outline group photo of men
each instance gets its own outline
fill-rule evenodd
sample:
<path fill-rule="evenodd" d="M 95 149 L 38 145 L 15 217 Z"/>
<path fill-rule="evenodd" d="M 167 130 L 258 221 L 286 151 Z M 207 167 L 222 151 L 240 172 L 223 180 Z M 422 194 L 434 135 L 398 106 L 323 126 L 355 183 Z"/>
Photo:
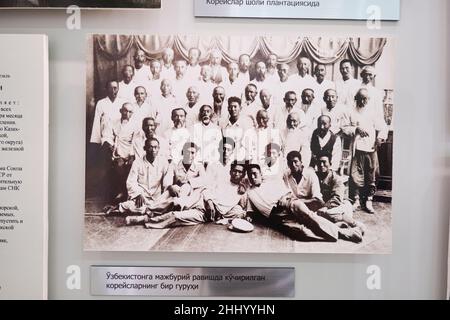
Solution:
<path fill-rule="evenodd" d="M 321 252 L 386 253 L 391 250 L 392 103 L 391 70 L 392 52 L 388 38 L 223 37 L 94 35 L 88 39 L 89 55 L 87 59 L 85 250 L 240 252 Z"/>

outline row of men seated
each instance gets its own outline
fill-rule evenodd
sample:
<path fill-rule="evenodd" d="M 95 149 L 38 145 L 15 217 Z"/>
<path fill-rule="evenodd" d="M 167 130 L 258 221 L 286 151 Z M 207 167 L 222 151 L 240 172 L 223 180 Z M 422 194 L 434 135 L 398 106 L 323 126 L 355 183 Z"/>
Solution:
<path fill-rule="evenodd" d="M 225 137 L 220 142 L 218 148 L 220 155 L 219 161 L 206 166 L 196 163 L 196 155 L 199 149 L 194 142 L 186 142 L 182 149 L 183 159 L 177 164 L 170 164 L 159 155 L 160 145 L 158 139 L 151 137 L 144 142 L 145 156 L 134 161 L 127 180 L 128 200 L 106 209 L 106 214 L 117 213 L 126 215 L 126 225 L 143 224 L 148 228 L 166 228 L 176 226 L 192 225 L 214 221 L 225 224 L 233 218 L 247 218 L 249 212 L 258 213 L 270 220 L 271 224 L 298 240 L 310 240 L 335 241 L 342 239 L 358 243 L 362 241 L 365 229 L 363 224 L 354 220 L 352 204 L 345 199 L 345 187 L 339 175 L 331 169 L 332 157 L 327 151 L 318 154 L 317 164 L 318 172 L 307 166 L 303 167 L 301 154 L 297 151 L 290 151 L 286 157 L 288 169 L 281 175 L 271 175 L 265 170 L 283 161 L 278 144 L 269 143 L 266 147 L 266 156 L 263 164 L 254 164 L 233 160 L 235 142 L 230 138 Z"/>
<path fill-rule="evenodd" d="M 121 109 L 122 118 L 112 126 L 107 122 L 103 124 L 102 145 L 106 158 L 112 159 L 119 200 L 125 196 L 124 187 L 128 172 L 134 159 L 143 157 L 143 147 L 145 139 L 152 138 L 158 139 L 160 147 L 160 155 L 177 165 L 182 157 L 182 148 L 186 142 L 191 141 L 201 148 L 195 161 L 205 165 L 219 161 L 220 156 L 217 146 L 223 137 L 232 138 L 236 145 L 235 158 L 241 161 L 245 160 L 254 163 L 263 163 L 266 156 L 266 147 L 270 142 L 278 145 L 281 153 L 286 155 L 291 151 L 301 152 L 304 163 L 314 166 L 319 152 L 326 151 L 333 156 L 333 170 L 339 170 L 342 155 L 341 136 L 349 137 L 354 141 L 355 155 L 369 155 L 371 161 L 367 161 L 365 156 L 360 157 L 360 162 L 355 162 L 355 180 L 361 188 L 375 185 L 375 175 L 378 165 L 376 159 L 376 146 L 383 142 L 387 135 L 387 129 L 384 119 L 380 118 L 369 102 L 367 89 L 360 89 L 355 96 L 355 106 L 351 113 L 343 112 L 339 123 L 334 123 L 330 115 L 324 114 L 318 115 L 314 131 L 305 125 L 306 117 L 302 110 L 295 109 L 295 93 L 291 92 L 286 93 L 285 127 L 281 129 L 269 125 L 270 117 L 267 110 L 259 110 L 256 115 L 256 127 L 252 125 L 250 118 L 241 117 L 241 100 L 235 96 L 228 99 L 229 120 L 225 126 L 219 127 L 213 122 L 214 116 L 213 107 L 204 104 L 199 111 L 197 123 L 190 127 L 186 127 L 186 111 L 182 108 L 175 108 L 172 112 L 173 127 L 165 132 L 162 136 L 157 133 L 158 124 L 155 118 L 148 117 L 143 119 L 141 129 L 137 131 L 133 118 L 133 106 L 126 102 Z M 275 175 L 283 171 L 283 167 L 271 166 L 270 171 Z M 369 211 L 373 211 L 371 204 L 362 203 Z"/>
<path fill-rule="evenodd" d="M 183 107 L 188 114 L 187 125 L 193 125 L 197 118 L 199 108 L 204 104 L 211 105 L 215 114 L 221 122 L 228 121 L 228 114 L 223 104 L 227 97 L 241 97 L 243 110 L 255 123 L 255 114 L 260 109 L 265 109 L 274 115 L 284 108 L 286 96 L 286 92 L 294 92 L 296 97 L 296 106 L 301 109 L 308 117 L 309 123 L 313 123 L 312 119 L 319 113 L 331 113 L 339 115 L 344 110 L 348 111 L 352 109 L 356 92 L 361 88 L 365 88 L 369 91 L 370 103 L 383 115 L 382 92 L 374 87 L 375 69 L 369 66 L 363 68 L 361 72 L 362 82 L 352 78 L 353 66 L 349 60 L 341 61 L 342 82 L 334 83 L 325 79 L 325 67 L 321 65 L 316 65 L 316 80 L 309 75 L 310 63 L 309 59 L 305 57 L 299 57 L 298 62 L 299 73 L 289 77 L 289 66 L 284 64 L 278 65 L 279 80 L 263 80 L 267 72 L 263 62 L 258 62 L 256 76 L 251 82 L 248 76 L 248 67 L 246 55 L 241 56 L 239 65 L 235 63 L 230 64 L 230 75 L 226 78 L 233 85 L 229 85 L 225 82 L 214 82 L 212 76 L 208 73 L 204 81 L 196 80 L 186 75 L 188 70 L 204 69 L 209 70 L 210 65 L 194 68 L 187 68 L 185 60 L 176 61 L 174 77 L 169 77 L 167 71 L 160 76 L 158 69 L 143 73 L 135 70 L 145 70 L 146 63 L 141 59 L 143 52 L 138 50 L 135 60 L 136 66 L 125 66 L 123 70 L 123 80 L 119 82 L 114 80 L 107 82 L 107 97 L 97 102 L 92 128 L 91 143 L 101 143 L 101 118 L 105 117 L 116 121 L 119 117 L 119 110 L 125 102 L 132 103 L 142 119 L 149 116 L 159 120 L 159 135 L 171 127 L 170 113 L 176 107 Z M 245 72 L 239 69 L 243 66 L 247 66 Z M 157 61 L 151 65 L 157 65 L 161 63 Z M 268 59 L 275 62 L 276 67 L 276 59 Z M 147 79 L 152 76 L 152 80 Z"/>

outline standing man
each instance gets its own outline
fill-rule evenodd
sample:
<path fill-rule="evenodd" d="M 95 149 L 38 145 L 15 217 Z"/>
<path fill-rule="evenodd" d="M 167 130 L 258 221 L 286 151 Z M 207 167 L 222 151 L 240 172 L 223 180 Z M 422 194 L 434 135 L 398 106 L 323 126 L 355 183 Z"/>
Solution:
<path fill-rule="evenodd" d="M 147 87 L 148 83 L 152 78 L 153 77 L 149 66 L 146 63 L 147 59 L 143 50 L 139 49 L 138 49 L 135 54 L 134 56 L 135 70 L 134 80 L 137 85 Z"/>
<path fill-rule="evenodd" d="M 291 77 L 295 84 L 295 89 L 298 97 L 300 96 L 304 89 L 308 88 L 315 89 L 316 85 L 316 81 L 310 74 L 311 66 L 311 62 L 308 58 L 303 56 L 298 56 L 297 62 L 298 74 L 292 75 Z"/>
<path fill-rule="evenodd" d="M 352 61 L 347 59 L 345 59 L 340 62 L 340 72 L 342 76 L 342 80 L 336 83 L 336 90 L 339 97 L 339 103 L 343 104 L 349 110 L 353 109 L 354 102 L 354 98 L 358 90 L 361 86 L 360 82 L 354 78 L 354 67 Z"/>
<path fill-rule="evenodd" d="M 221 65 L 222 61 L 222 53 L 218 50 L 212 50 L 210 54 L 211 77 L 213 81 L 216 85 L 220 85 L 224 80 L 226 80 L 228 74 L 226 68 Z"/>
<path fill-rule="evenodd" d="M 217 162 L 219 158 L 219 155 L 217 151 L 217 146 L 222 138 L 222 134 L 220 128 L 216 124 L 212 122 L 213 111 L 211 105 L 202 105 L 199 111 L 198 117 L 198 121 L 192 127 L 191 139 L 199 148 L 198 156 L 197 160 L 206 166 L 213 162 Z"/>
<path fill-rule="evenodd" d="M 250 82 L 250 75 L 249 71 L 251 64 L 251 60 L 249 55 L 247 54 L 241 54 L 239 57 L 238 61 L 239 69 L 239 76 L 245 84 Z"/>
<path fill-rule="evenodd" d="M 238 160 L 243 160 L 245 155 L 245 149 L 242 143 L 242 140 L 246 131 L 251 128 L 253 128 L 253 121 L 248 117 L 242 114 L 241 99 L 237 97 L 229 97 L 228 100 L 228 110 L 229 116 L 226 122 L 221 125 L 223 137 L 229 137 L 235 142 L 236 156 Z"/>
<path fill-rule="evenodd" d="M 388 131 L 386 123 L 377 110 L 370 105 L 370 99 L 368 90 L 364 88 L 357 91 L 355 98 L 355 106 L 348 118 L 347 125 L 343 127 L 344 133 L 354 138 L 354 148 L 355 152 L 352 159 L 349 187 L 349 196 L 356 208 L 359 202 L 366 211 L 370 213 L 374 213 L 373 202 L 373 197 L 376 191 L 376 178 L 379 171 L 377 148 L 386 140 Z"/>
<path fill-rule="evenodd" d="M 128 102 L 132 103 L 134 100 L 134 91 L 137 85 L 134 80 L 134 67 L 130 65 L 125 65 L 122 70 L 122 76 L 123 80 L 119 83 L 119 88 L 118 97 Z"/>
<path fill-rule="evenodd" d="M 286 129 L 286 122 L 287 118 L 290 113 L 295 112 L 299 115 L 301 123 L 305 122 L 306 115 L 297 105 L 297 99 L 295 91 L 286 91 L 284 99 L 284 106 L 279 108 L 275 113 L 274 120 L 275 128 L 282 130 Z"/>
<path fill-rule="evenodd" d="M 201 67 L 199 64 L 199 61 L 201 53 L 199 49 L 195 47 L 193 47 L 189 49 L 188 56 L 188 64 L 186 74 L 187 77 L 192 83 L 198 81 L 200 77 L 200 73 Z"/>
<path fill-rule="evenodd" d="M 302 91 L 300 108 L 305 114 L 305 123 L 311 130 L 311 131 L 315 129 L 317 119 L 322 113 L 321 108 L 318 103 L 315 102 L 315 94 L 313 89 L 307 88 Z"/>
<path fill-rule="evenodd" d="M 323 97 L 326 90 L 331 89 L 336 89 L 336 87 L 335 83 L 330 80 L 326 79 L 325 78 L 327 73 L 326 70 L 326 66 L 322 64 L 317 64 L 314 69 L 314 73 L 316 77 L 316 92 L 315 92 L 318 97 Z"/>
<path fill-rule="evenodd" d="M 170 48 L 165 48 L 162 53 L 161 68 L 161 79 L 165 79 L 172 80 L 175 78 L 175 72 L 173 64 L 174 55 L 174 51 Z"/>
<path fill-rule="evenodd" d="M 345 107 L 344 105 L 338 103 L 338 97 L 336 91 L 333 89 L 329 89 L 325 91 L 323 98 L 326 106 L 322 107 L 321 114 L 329 116 L 331 120 L 331 126 L 330 130 L 335 134 L 339 134 L 341 130 L 349 111 Z"/>
<path fill-rule="evenodd" d="M 303 160 L 303 162 L 309 164 L 311 160 L 311 147 L 310 149 L 311 133 L 310 128 L 305 125 L 304 122 L 301 122 L 299 112 L 294 111 L 289 114 L 287 118 L 286 123 L 287 128 L 283 130 L 281 134 L 282 142 L 282 148 L 285 155 L 292 151 L 299 151 Z"/>
<path fill-rule="evenodd" d="M 107 96 L 97 102 L 93 122 L 90 143 L 101 144 L 102 140 L 102 128 L 101 123 L 107 123 L 115 120 L 120 119 L 120 110 L 122 106 L 125 101 L 117 97 L 119 89 L 119 85 L 117 80 L 109 80 L 106 85 Z"/>

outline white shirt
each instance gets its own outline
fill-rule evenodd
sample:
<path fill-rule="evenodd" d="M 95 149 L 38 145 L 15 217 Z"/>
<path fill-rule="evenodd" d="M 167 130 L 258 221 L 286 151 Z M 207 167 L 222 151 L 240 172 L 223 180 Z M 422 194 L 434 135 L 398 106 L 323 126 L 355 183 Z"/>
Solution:
<path fill-rule="evenodd" d="M 246 154 L 245 159 L 250 160 L 255 163 L 261 163 L 264 161 L 266 152 L 266 146 L 270 143 L 277 143 L 281 148 L 282 142 L 281 133 L 279 129 L 268 127 L 270 128 L 253 128 L 246 131 L 242 140 L 243 147 L 245 148 Z"/>
<path fill-rule="evenodd" d="M 316 88 L 314 96 L 319 100 L 317 101 L 323 101 L 325 91 L 329 89 L 331 89 L 336 90 L 336 86 L 334 82 L 327 79 L 324 79 L 322 83 L 320 85 L 316 80 Z"/>
<path fill-rule="evenodd" d="M 330 110 L 325 106 L 321 108 L 321 115 L 328 115 L 331 119 L 331 125 L 330 130 L 335 134 L 339 132 L 345 123 L 348 114 L 348 110 L 344 105 L 337 103 L 334 108 Z M 317 123 L 316 126 L 317 128 Z"/>
<path fill-rule="evenodd" d="M 158 156 L 154 159 L 153 163 L 151 163 L 144 157 L 136 159 L 133 163 L 126 182 L 129 198 L 133 199 L 140 195 L 144 196 L 147 199 L 154 199 L 161 195 L 163 190 L 167 187 L 171 185 L 172 178 L 168 173 L 169 165 L 166 159 Z"/>
<path fill-rule="evenodd" d="M 288 153 L 292 151 L 299 151 L 302 157 L 302 161 L 307 167 L 310 163 L 311 159 L 311 150 L 310 146 L 311 136 L 311 130 L 307 126 L 304 126 L 293 129 L 287 129 L 287 128 L 282 131 L 282 142 L 284 155 L 287 156 Z"/>
<path fill-rule="evenodd" d="M 186 111 L 187 112 L 186 119 L 186 127 L 189 128 L 193 128 L 191 127 L 199 121 L 199 112 L 202 105 L 200 101 L 196 102 L 191 108 L 187 102 L 183 107 Z"/>
<path fill-rule="evenodd" d="M 147 82 L 146 86 L 145 86 L 147 93 L 148 99 L 152 99 L 152 100 L 161 95 L 161 79 L 154 79 L 152 80 Z"/>
<path fill-rule="evenodd" d="M 242 140 L 246 131 L 251 128 L 253 128 L 253 122 L 249 117 L 240 115 L 237 121 L 232 124 L 229 120 L 221 125 L 223 137 L 228 137 L 232 139 L 235 143 L 235 151 L 237 160 L 243 160 L 245 156 L 245 149 L 242 144 Z"/>
<path fill-rule="evenodd" d="M 197 155 L 199 161 L 203 163 L 208 163 L 217 162 L 219 159 L 219 144 L 222 138 L 222 133 L 219 127 L 211 122 L 207 127 L 202 122 L 198 122 L 192 126 L 191 139 L 200 149 Z"/>
<path fill-rule="evenodd" d="M 322 196 L 320 188 L 320 184 L 316 173 L 313 168 L 304 166 L 302 173 L 302 178 L 298 184 L 293 176 L 289 169 L 284 175 L 284 180 L 285 184 L 294 194 L 297 198 L 302 199 L 311 199 L 313 198 L 322 199 Z"/>
<path fill-rule="evenodd" d="M 245 88 L 248 83 L 246 83 L 242 80 L 243 79 L 239 77 L 236 79 L 232 83 L 228 77 L 222 84 L 225 90 L 225 93 L 227 98 L 235 96 L 240 98 L 244 92 Z"/>
<path fill-rule="evenodd" d="M 173 65 L 171 65 L 168 67 L 165 66 L 163 62 L 161 62 L 161 67 L 160 78 L 161 80 L 166 79 L 170 80 L 170 81 L 174 80 L 176 75 L 175 70 Z"/>
<path fill-rule="evenodd" d="M 173 128 L 173 127 L 166 132 L 164 137 L 167 141 L 169 146 L 169 152 L 168 159 L 172 159 L 172 163 L 177 163 L 181 161 L 183 157 L 182 154 L 182 150 L 184 145 L 190 138 L 190 133 L 188 129 L 184 127 L 182 128 Z"/>
<path fill-rule="evenodd" d="M 113 103 L 107 96 L 106 98 L 99 100 L 96 105 L 91 136 L 90 142 L 100 144 L 101 142 L 103 128 L 102 127 L 102 123 L 106 123 L 109 121 L 113 121 L 121 118 L 120 110 L 125 101 L 119 98 L 116 98 Z"/>
<path fill-rule="evenodd" d="M 174 94 L 178 101 L 183 101 L 187 99 L 186 96 L 189 87 L 192 86 L 192 82 L 189 77 L 184 76 L 183 78 L 179 79 L 175 78 L 172 82 L 173 86 L 173 90 L 172 93 Z"/>
<path fill-rule="evenodd" d="M 157 130 L 158 134 L 162 134 L 172 127 L 173 123 L 171 119 L 171 114 L 173 109 L 180 107 L 178 101 L 174 95 L 172 95 L 165 97 L 160 95 L 152 101 L 156 107 L 157 113 L 157 121 L 158 125 Z"/>
<path fill-rule="evenodd" d="M 276 90 L 273 94 L 274 98 L 274 102 L 278 105 L 283 105 L 286 92 L 291 91 L 292 91 L 296 93 L 297 101 L 301 102 L 301 95 L 297 95 L 297 90 L 295 82 L 292 79 L 292 77 L 290 77 L 284 82 L 282 82 L 278 80 L 275 85 L 277 89 Z"/>
<path fill-rule="evenodd" d="M 134 94 L 135 89 L 138 85 L 136 84 L 134 80 L 132 80 L 127 84 L 123 81 L 122 80 L 119 84 L 119 90 L 117 96 L 119 98 L 124 100 L 124 101 L 132 103 L 135 99 Z"/>
<path fill-rule="evenodd" d="M 287 109 L 285 105 L 276 109 L 274 116 L 274 127 L 279 129 L 282 130 L 287 128 L 287 124 L 286 122 L 289 114 L 290 114 L 294 112 L 298 113 L 300 120 L 300 124 L 304 124 L 306 121 L 306 116 L 302 109 L 296 105 L 290 110 Z"/>
<path fill-rule="evenodd" d="M 249 82 L 257 86 L 258 90 L 258 92 L 261 92 L 261 90 L 266 89 L 270 92 L 272 93 L 278 90 L 277 85 L 277 80 L 273 78 L 265 78 L 265 80 L 263 81 L 258 81 L 256 78 Z"/>
<path fill-rule="evenodd" d="M 346 106 L 350 111 L 353 106 L 355 100 L 355 96 L 357 92 L 361 87 L 361 82 L 353 78 L 348 79 L 344 81 L 344 80 L 339 81 L 336 83 L 336 87 L 338 98 L 338 102 Z"/>
<path fill-rule="evenodd" d="M 151 104 L 149 100 L 147 99 L 140 107 L 137 102 L 133 102 L 133 112 L 134 112 L 132 117 L 131 120 L 134 121 L 137 127 L 137 130 L 141 129 L 143 119 L 147 117 L 151 117 L 156 120 L 158 112 L 155 106 Z"/>
<path fill-rule="evenodd" d="M 302 77 L 297 73 L 298 74 L 291 75 L 290 78 L 293 82 L 295 85 L 295 90 L 298 99 L 301 99 L 301 95 L 304 89 L 308 89 L 306 88 L 313 89 L 315 93 L 317 91 L 316 86 L 317 82 L 316 81 L 311 75 L 307 74 L 303 77 Z"/>
<path fill-rule="evenodd" d="M 198 81 L 200 77 L 201 67 L 198 63 L 197 65 L 193 67 L 194 66 L 188 65 L 187 67 L 185 77 L 187 78 L 193 83 Z"/>
<path fill-rule="evenodd" d="M 144 147 L 146 139 L 145 133 L 141 130 L 140 129 L 133 137 L 132 145 L 133 147 L 133 151 L 136 159 L 141 158 L 146 154 L 144 150 Z M 154 138 L 158 140 L 160 148 L 159 149 L 158 156 L 160 156 L 166 160 L 169 154 L 169 148 L 168 143 L 165 138 L 161 136 L 155 135 Z"/>
<path fill-rule="evenodd" d="M 212 65 L 210 65 L 211 69 L 211 78 L 212 78 L 214 83 L 218 85 L 220 84 L 228 77 L 228 73 L 226 68 L 222 66 Z"/>
<path fill-rule="evenodd" d="M 277 206 L 277 202 L 285 195 L 289 193 L 289 189 L 285 185 L 282 179 L 271 179 L 262 182 L 261 186 L 252 188 L 253 189 L 248 190 L 247 195 L 248 201 L 251 207 L 249 208 L 250 210 L 255 209 L 259 212 L 266 217 L 269 217 L 271 212 L 273 208 Z"/>
<path fill-rule="evenodd" d="M 317 119 L 322 115 L 322 111 L 320 106 L 313 101 L 314 102 L 310 105 L 306 105 L 300 102 L 299 106 L 301 109 L 305 114 L 305 122 L 304 124 L 310 128 L 312 130 L 316 129 L 317 127 Z"/>
<path fill-rule="evenodd" d="M 383 139 L 387 139 L 388 129 L 386 123 L 379 113 L 368 105 L 363 108 L 354 107 L 347 120 L 347 125 L 343 127 L 343 133 L 355 135 L 355 143 L 355 149 L 366 152 L 373 152 L 376 140 L 376 131 L 379 131 L 378 138 Z M 358 134 L 356 136 L 356 130 L 357 126 L 368 133 L 368 137 L 362 137 Z"/>
<path fill-rule="evenodd" d="M 136 132 L 136 128 L 135 123 L 131 120 L 123 121 L 120 119 L 111 122 L 109 120 L 104 126 L 104 130 L 102 134 L 102 143 L 107 142 L 113 146 L 113 153 L 112 155 L 113 159 L 120 158 L 127 159 L 134 155 L 132 144 L 133 137 Z"/>
<path fill-rule="evenodd" d="M 144 64 L 140 69 L 135 68 L 135 73 L 133 79 L 137 86 L 141 86 L 145 87 L 149 84 L 148 83 L 153 77 L 149 66 Z"/>

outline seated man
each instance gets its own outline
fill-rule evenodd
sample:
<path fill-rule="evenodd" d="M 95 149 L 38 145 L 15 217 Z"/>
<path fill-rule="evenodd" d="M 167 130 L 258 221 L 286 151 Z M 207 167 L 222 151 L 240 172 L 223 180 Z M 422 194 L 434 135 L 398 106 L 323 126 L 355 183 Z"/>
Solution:
<path fill-rule="evenodd" d="M 126 222 L 127 225 L 148 221 L 149 216 L 160 215 L 170 210 L 178 209 L 183 210 L 184 208 L 189 209 L 196 205 L 201 200 L 201 194 L 205 187 L 206 177 L 205 171 L 203 165 L 198 164 L 194 161 L 197 154 L 198 148 L 193 142 L 186 142 L 183 148 L 183 159 L 177 164 L 171 164 L 167 174 L 169 183 L 164 185 L 168 187 L 156 201 L 150 202 L 142 212 L 146 215 L 135 217 L 127 217 Z"/>
<path fill-rule="evenodd" d="M 284 186 L 282 181 L 273 179 L 263 181 L 260 166 L 256 164 L 253 164 L 248 167 L 247 172 L 250 181 L 251 187 L 247 192 L 247 211 L 259 212 L 268 219 L 273 225 L 297 240 L 313 240 L 335 242 L 338 238 L 358 243 L 362 241 L 362 233 L 359 227 L 340 229 L 337 225 L 318 215 L 309 209 L 303 200 L 297 198 Z"/>
<path fill-rule="evenodd" d="M 159 201 L 163 191 L 172 183 L 169 173 L 169 165 L 166 159 L 158 155 L 159 149 L 159 141 L 155 138 L 150 138 L 145 141 L 144 147 L 145 155 L 141 158 L 137 158 L 133 163 L 127 179 L 128 201 L 122 202 L 118 206 L 106 208 L 106 214 L 114 213 L 143 214 L 146 212 L 148 206 Z"/>
<path fill-rule="evenodd" d="M 354 220 L 353 217 L 353 206 L 348 200 L 344 198 L 345 191 L 345 187 L 341 177 L 331 169 L 331 154 L 323 152 L 317 156 L 317 166 L 318 168 L 317 175 L 319 179 L 320 187 L 324 203 L 323 207 L 318 210 L 317 214 L 335 223 L 338 222 L 344 222 L 353 227 L 359 226 L 364 233 L 365 228 L 363 224 Z"/>
<path fill-rule="evenodd" d="M 242 181 L 245 176 L 245 169 L 244 165 L 240 164 L 235 160 L 231 165 L 229 174 L 230 176 L 228 180 L 221 181 L 216 189 L 207 188 L 203 193 L 202 200 L 197 203 L 197 205 L 190 209 L 182 211 L 174 211 L 147 219 L 144 227 L 159 229 L 177 226 L 193 225 L 210 221 L 215 221 L 221 219 L 243 218 L 247 214 L 243 208 L 245 188 Z"/>
<path fill-rule="evenodd" d="M 339 170 L 342 157 L 342 145 L 341 140 L 339 136 L 335 134 L 330 130 L 331 126 L 331 119 L 328 115 L 323 115 L 318 118 L 317 123 L 317 127 L 312 134 L 310 146 L 312 155 L 311 156 L 311 161 L 310 166 L 314 168 L 317 164 L 317 155 L 323 152 L 326 152 L 332 155 L 332 168 L 335 172 Z"/>
<path fill-rule="evenodd" d="M 322 193 L 321 195 L 319 181 L 314 169 L 310 167 L 304 168 L 302 162 L 301 154 L 297 151 L 292 151 L 287 154 L 287 163 L 289 170 L 285 172 L 283 179 L 286 186 L 291 190 L 295 197 L 302 200 L 311 211 L 316 211 L 323 206 Z"/>

